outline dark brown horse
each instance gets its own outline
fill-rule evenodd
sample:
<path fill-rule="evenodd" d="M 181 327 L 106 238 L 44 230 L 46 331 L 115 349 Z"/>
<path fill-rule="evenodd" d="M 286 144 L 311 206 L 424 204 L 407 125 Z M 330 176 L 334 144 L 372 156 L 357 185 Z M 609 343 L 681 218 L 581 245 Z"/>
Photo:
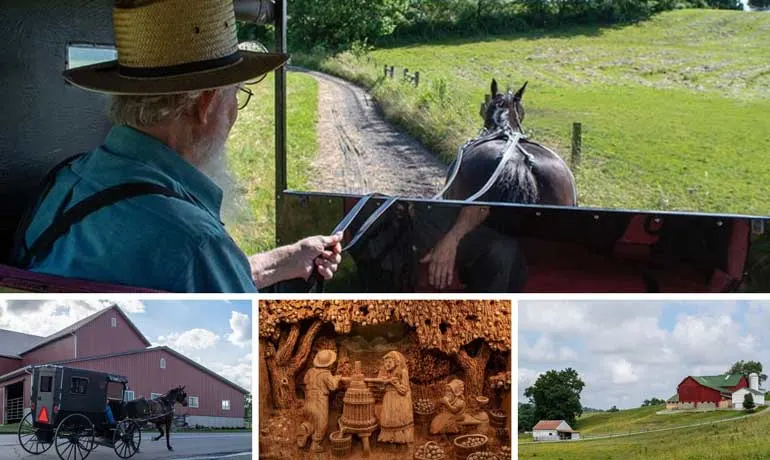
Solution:
<path fill-rule="evenodd" d="M 160 440 L 164 435 L 164 426 L 167 446 L 168 451 L 173 451 L 170 441 L 170 435 L 171 427 L 174 417 L 174 410 L 177 403 L 187 408 L 188 403 L 187 396 L 184 390 L 186 386 L 181 386 L 172 389 L 163 395 L 153 400 L 147 400 L 143 398 L 126 403 L 126 410 L 130 417 L 144 420 L 155 424 L 160 433 L 153 441 Z"/>
<path fill-rule="evenodd" d="M 446 186 L 442 194 L 444 199 L 465 200 L 470 198 L 481 201 L 573 206 L 578 205 L 574 177 L 566 163 L 553 151 L 526 138 L 523 133 L 522 124 L 525 114 L 522 99 L 527 82 L 515 94 L 510 91 L 499 93 L 497 83 L 493 78 L 491 86 L 491 98 L 482 109 L 484 126 L 479 136 L 461 147 L 456 160 L 450 167 Z M 495 178 L 484 193 L 480 193 L 491 178 Z"/>

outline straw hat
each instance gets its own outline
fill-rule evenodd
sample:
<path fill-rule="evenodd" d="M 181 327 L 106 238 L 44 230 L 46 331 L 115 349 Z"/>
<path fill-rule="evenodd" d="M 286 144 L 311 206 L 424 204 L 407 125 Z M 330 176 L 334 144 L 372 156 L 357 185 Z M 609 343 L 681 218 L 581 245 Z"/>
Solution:
<path fill-rule="evenodd" d="M 313 362 L 314 367 L 320 368 L 324 368 L 329 367 L 336 361 L 337 357 L 336 351 L 328 350 L 320 350 L 316 355 Z"/>
<path fill-rule="evenodd" d="M 113 11 L 114 29 L 118 60 L 72 69 L 64 72 L 64 78 L 74 85 L 90 91 L 113 94 L 140 95 L 170 94 L 217 88 L 252 80 L 283 65 L 289 57 L 284 54 L 243 51 L 238 48 L 233 0 L 118 0 Z"/>

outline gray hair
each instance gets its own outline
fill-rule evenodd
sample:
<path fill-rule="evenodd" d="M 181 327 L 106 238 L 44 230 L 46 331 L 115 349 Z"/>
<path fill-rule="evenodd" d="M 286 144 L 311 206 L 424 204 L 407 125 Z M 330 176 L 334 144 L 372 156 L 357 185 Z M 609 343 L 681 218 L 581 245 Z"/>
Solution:
<path fill-rule="evenodd" d="M 111 121 L 115 124 L 124 124 L 137 127 L 149 127 L 168 120 L 175 120 L 192 111 L 202 93 L 201 91 L 176 94 L 148 96 L 142 95 L 116 95 L 112 97 L 109 115 Z"/>

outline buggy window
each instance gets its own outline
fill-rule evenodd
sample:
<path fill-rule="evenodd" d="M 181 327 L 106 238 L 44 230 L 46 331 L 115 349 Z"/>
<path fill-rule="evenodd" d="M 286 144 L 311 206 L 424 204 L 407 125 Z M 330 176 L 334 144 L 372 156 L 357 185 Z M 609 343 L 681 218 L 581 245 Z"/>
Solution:
<path fill-rule="evenodd" d="M 115 47 L 111 45 L 104 45 L 85 43 L 71 43 L 67 45 L 67 54 L 66 69 L 71 69 L 84 66 L 117 59 L 117 53 Z"/>
<path fill-rule="evenodd" d="M 53 380 L 53 376 L 40 376 L 39 385 L 39 387 L 38 391 L 44 393 L 50 393 L 52 390 Z"/>
<path fill-rule="evenodd" d="M 89 381 L 87 378 L 77 377 L 71 377 L 70 393 L 75 394 L 79 394 L 83 395 L 87 394 L 88 382 Z"/>

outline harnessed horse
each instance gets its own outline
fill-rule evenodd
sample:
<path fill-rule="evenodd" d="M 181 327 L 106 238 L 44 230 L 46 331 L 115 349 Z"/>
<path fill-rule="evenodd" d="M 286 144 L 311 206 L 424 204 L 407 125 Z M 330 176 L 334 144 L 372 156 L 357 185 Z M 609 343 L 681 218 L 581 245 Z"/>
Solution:
<path fill-rule="evenodd" d="M 170 435 L 171 427 L 174 417 L 174 410 L 177 403 L 185 407 L 188 405 L 187 396 L 184 390 L 185 386 L 181 386 L 172 389 L 163 395 L 153 400 L 146 400 L 144 397 L 134 401 L 127 402 L 126 407 L 127 412 L 131 418 L 141 418 L 148 422 L 155 424 L 160 433 L 153 441 L 160 440 L 165 435 L 168 450 L 173 452 L 173 448 L 170 443 Z M 165 433 L 163 428 L 165 425 Z"/>
<path fill-rule="evenodd" d="M 491 85 L 491 97 L 482 110 L 484 125 L 478 137 L 461 146 L 455 160 L 450 166 L 446 184 L 436 198 L 470 201 L 478 200 L 515 203 L 572 206 L 577 206 L 577 194 L 574 177 L 566 163 L 553 151 L 528 139 L 523 132 L 522 124 L 525 114 L 522 100 L 527 82 L 516 92 L 499 93 L 497 82 L 493 79 Z"/>

